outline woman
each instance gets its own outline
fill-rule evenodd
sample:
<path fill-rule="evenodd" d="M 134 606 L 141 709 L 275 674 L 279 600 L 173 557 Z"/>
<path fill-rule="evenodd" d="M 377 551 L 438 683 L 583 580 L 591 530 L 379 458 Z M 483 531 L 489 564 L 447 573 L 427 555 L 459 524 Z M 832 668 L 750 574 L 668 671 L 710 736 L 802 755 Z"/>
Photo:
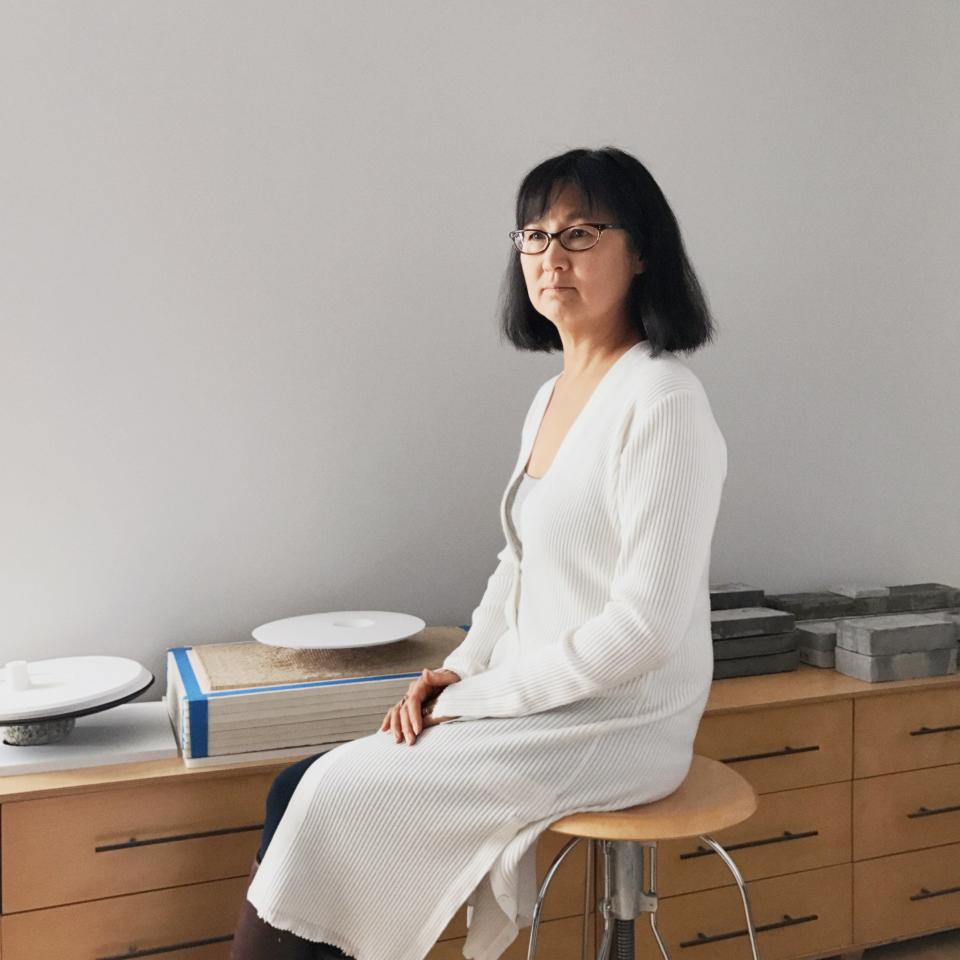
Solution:
<path fill-rule="evenodd" d="M 563 371 L 538 388 L 523 424 L 519 456 L 500 504 L 505 543 L 465 638 L 436 671 L 426 669 L 384 719 L 381 730 L 294 765 L 275 782 L 260 868 L 254 873 L 235 945 L 234 957 L 354 957 L 358 960 L 422 960 L 464 901 L 470 925 L 463 955 L 482 960 L 497 959 L 533 917 L 536 838 L 552 821 L 574 811 L 615 809 L 656 800 L 675 791 L 690 768 L 693 741 L 709 693 L 713 664 L 708 577 L 711 543 L 726 473 L 726 446 L 699 379 L 674 352 L 695 350 L 713 337 L 712 322 L 668 203 L 646 168 L 628 153 L 611 148 L 568 151 L 533 168 L 520 186 L 502 324 L 506 335 L 519 350 L 563 351 Z"/>

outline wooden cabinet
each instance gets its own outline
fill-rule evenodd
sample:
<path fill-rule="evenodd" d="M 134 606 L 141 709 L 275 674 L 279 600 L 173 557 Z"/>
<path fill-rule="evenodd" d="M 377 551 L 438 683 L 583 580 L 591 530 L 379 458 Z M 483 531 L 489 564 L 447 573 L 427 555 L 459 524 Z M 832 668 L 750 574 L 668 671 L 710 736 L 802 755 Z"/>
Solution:
<path fill-rule="evenodd" d="M 37 960 L 43 958 L 63 960 L 113 960 L 154 952 L 191 960 L 225 960 L 229 954 L 230 942 L 247 884 L 244 877 L 174 887 L 75 903 L 3 916 L 1 960 Z"/>
<path fill-rule="evenodd" d="M 273 775 L 262 772 L 230 778 L 228 790 L 220 778 L 194 782 L 188 778 L 145 786 L 133 786 L 86 794 L 48 797 L 3 803 L 0 825 L 0 848 L 2 852 L 2 905 L 4 914 L 206 881 L 247 875 L 260 840 L 266 796 Z"/>
<path fill-rule="evenodd" d="M 758 808 L 752 817 L 737 826 L 716 833 L 715 838 L 724 845 L 747 881 L 851 862 L 851 783 L 847 781 L 762 794 L 758 799 Z M 712 850 L 696 838 L 661 842 L 658 846 L 658 894 L 663 897 L 721 886 L 733 882 L 729 870 Z"/>
<path fill-rule="evenodd" d="M 796 672 L 715 682 L 695 743 L 695 751 L 730 764 L 751 782 L 760 796 L 757 810 L 748 821 L 714 834 L 733 857 L 746 880 L 764 960 L 853 954 L 865 947 L 960 926 L 960 675 L 876 684 L 804 665 Z M 743 957 L 748 949 L 742 905 L 732 878 L 715 854 L 694 839 L 659 844 L 659 925 L 673 954 L 716 959 Z M 646 929 L 638 940 L 638 957 L 655 955 L 652 937 Z"/>
<path fill-rule="evenodd" d="M 797 787 L 851 780 L 852 765 L 852 704 L 848 699 L 817 703 L 774 707 L 751 712 L 703 716 L 694 746 L 695 752 L 723 761 L 745 777 L 759 794 Z"/>
<path fill-rule="evenodd" d="M 5 960 L 106 960 L 168 952 L 193 960 L 226 960 L 248 884 L 249 871 L 260 842 L 267 793 L 276 774 L 295 759 L 198 772 L 167 761 L 139 765 L 144 781 L 131 777 L 133 764 L 0 780 L 0 903 L 0 959 Z M 593 939 L 593 894 L 585 895 L 585 846 L 581 844 L 567 857 L 555 877 L 543 907 L 542 948 L 557 958 L 578 957 L 585 907 L 588 936 Z M 466 932 L 466 908 L 461 906 L 443 932 L 429 957 L 460 957 Z M 546 832 L 538 839 L 536 857 L 538 884 L 568 837 Z M 504 955 L 520 957 L 526 931 Z"/>
<path fill-rule="evenodd" d="M 847 863 L 748 882 L 748 892 L 762 960 L 775 960 L 836 952 L 850 948 L 852 907 L 851 864 Z M 673 958 L 690 956 L 706 960 L 742 960 L 750 955 L 742 902 L 735 886 L 717 888 L 661 899 L 657 913 L 658 927 Z M 649 924 L 636 923 L 637 959 L 658 956 Z"/>
<path fill-rule="evenodd" d="M 855 776 L 859 778 L 875 776 L 880 774 L 960 763 L 960 684 L 954 683 L 943 689 L 930 689 L 893 693 L 884 696 L 857 698 L 856 703 L 856 753 Z"/>
<path fill-rule="evenodd" d="M 900 852 L 960 842 L 960 763 L 945 766 L 885 775 L 853 782 L 854 821 L 853 859 L 862 860 Z M 960 896 L 955 907 L 960 918 Z"/>
<path fill-rule="evenodd" d="M 859 943 L 870 943 L 917 935 L 936 930 L 960 926 L 960 844 L 952 844 L 854 863 L 854 936 Z"/>
<path fill-rule="evenodd" d="M 872 685 L 830 671 L 804 666 L 790 673 L 715 681 L 696 742 L 696 751 L 728 763 L 751 781 L 760 796 L 757 811 L 748 821 L 715 834 L 733 856 L 747 881 L 764 960 L 822 957 L 960 925 L 960 675 Z M 186 769 L 178 759 L 0 778 L 0 960 L 112 960 L 156 953 L 198 960 L 226 960 L 260 837 L 267 793 L 276 774 L 298 758 Z M 675 957 L 735 960 L 749 954 L 739 895 L 719 857 L 692 838 L 659 844 L 659 924 Z M 545 902 L 537 956 L 558 960 L 579 959 L 584 911 L 591 950 L 595 950 L 603 925 L 595 923 L 596 874 L 586 889 L 584 843 L 564 861 Z M 460 907 L 429 954 L 430 960 L 461 960 L 467 909 Z M 567 838 L 547 831 L 537 841 L 538 883 Z M 637 957 L 656 956 L 646 920 L 637 923 Z M 529 932 L 525 929 L 503 955 L 508 960 L 525 959 Z"/>

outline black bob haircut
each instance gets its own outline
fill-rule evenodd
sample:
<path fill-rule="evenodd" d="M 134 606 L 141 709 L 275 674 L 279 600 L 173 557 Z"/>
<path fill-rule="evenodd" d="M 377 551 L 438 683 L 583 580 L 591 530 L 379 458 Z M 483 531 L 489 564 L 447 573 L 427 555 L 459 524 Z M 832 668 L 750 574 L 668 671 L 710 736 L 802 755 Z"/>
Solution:
<path fill-rule="evenodd" d="M 640 160 L 615 147 L 607 146 L 597 150 L 575 149 L 541 162 L 526 175 L 519 188 L 516 203 L 516 230 L 540 219 L 567 185 L 577 189 L 587 212 L 607 207 L 615 222 L 623 226 L 632 250 L 643 255 L 646 270 L 636 275 L 628 291 L 627 309 L 631 324 L 641 338 L 649 339 L 652 357 L 664 351 L 692 352 L 713 339 L 715 330 L 703 292 L 684 249 L 677 220 L 658 184 Z M 528 294 L 517 249 L 513 248 L 501 296 L 500 331 L 517 349 L 546 352 L 563 349 L 557 326 L 533 307 Z"/>

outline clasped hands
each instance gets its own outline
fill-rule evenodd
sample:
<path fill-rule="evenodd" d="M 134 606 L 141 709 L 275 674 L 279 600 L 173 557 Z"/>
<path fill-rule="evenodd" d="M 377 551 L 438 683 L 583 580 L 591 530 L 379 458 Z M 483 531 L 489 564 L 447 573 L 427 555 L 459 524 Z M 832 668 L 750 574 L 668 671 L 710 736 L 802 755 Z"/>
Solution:
<path fill-rule="evenodd" d="M 433 703 L 445 687 L 461 680 L 460 676 L 453 671 L 445 669 L 433 670 L 424 668 L 420 677 L 410 683 L 407 694 L 387 712 L 379 731 L 391 731 L 397 744 L 404 738 L 408 745 L 412 745 L 425 727 L 433 726 L 456 718 L 436 716 L 432 715 Z"/>

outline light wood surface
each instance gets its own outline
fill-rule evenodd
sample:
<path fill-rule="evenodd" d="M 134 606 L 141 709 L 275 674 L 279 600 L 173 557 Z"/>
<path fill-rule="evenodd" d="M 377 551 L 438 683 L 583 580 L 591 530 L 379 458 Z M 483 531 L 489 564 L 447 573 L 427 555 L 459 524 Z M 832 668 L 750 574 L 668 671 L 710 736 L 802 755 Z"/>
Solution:
<path fill-rule="evenodd" d="M 960 884 L 960 843 L 854 863 L 854 936 L 857 942 L 863 944 L 960 926 L 960 890 L 956 889 Z M 913 899 L 924 890 L 934 893 L 950 889 L 954 892 Z"/>
<path fill-rule="evenodd" d="M 820 700 L 882 697 L 911 690 L 922 690 L 960 686 L 960 673 L 909 680 L 870 683 L 827 669 L 800 664 L 796 670 L 760 676 L 729 678 L 713 682 L 704 715 L 709 715 L 732 711 L 741 711 L 796 702 L 812 703 Z"/>
<path fill-rule="evenodd" d="M 272 781 L 268 774 L 260 772 L 233 780 L 234 791 L 224 791 L 217 780 L 177 781 L 147 786 L 131 786 L 94 794 L 43 798 L 3 804 L 0 822 L 2 841 L 2 902 L 4 914 L 246 874 L 260 841 L 266 795 Z"/>
<path fill-rule="evenodd" d="M 748 881 L 848 862 L 851 858 L 851 783 L 849 781 L 762 794 L 758 799 L 758 807 L 753 816 L 740 824 L 710 833 L 732 856 L 743 876 Z M 665 841 L 658 845 L 658 892 L 660 896 L 670 896 L 731 884 L 732 878 L 728 869 L 711 849 L 695 838 Z"/>
<path fill-rule="evenodd" d="M 695 751 L 724 762 L 748 779 L 759 793 L 851 780 L 852 773 L 852 702 L 846 699 L 805 704 L 780 704 L 742 713 L 715 715 L 702 719 L 694 744 Z"/>
<path fill-rule="evenodd" d="M 859 778 L 906 770 L 960 763 L 960 685 L 955 684 L 942 689 L 900 691 L 896 695 L 856 700 L 855 708 L 856 763 L 853 775 Z"/>
<path fill-rule="evenodd" d="M 125 955 L 136 951 L 157 950 L 158 954 L 184 960 L 227 960 L 232 936 L 247 886 L 246 877 L 175 887 L 3 916 L 1 960 L 84 960 Z M 215 939 L 220 942 L 192 946 L 199 941 Z M 175 949 L 168 953 L 160 953 L 160 948 Z"/>
<path fill-rule="evenodd" d="M 567 835 L 616 840 L 658 840 L 707 834 L 744 821 L 752 815 L 758 806 L 756 793 L 746 780 L 727 765 L 696 754 L 687 776 L 679 788 L 666 798 L 646 804 L 614 811 L 576 813 L 562 818 L 550 825 L 549 830 Z"/>
<path fill-rule="evenodd" d="M 124 784 L 142 786 L 172 781 L 216 781 L 226 790 L 231 790 L 231 779 L 259 772 L 275 775 L 299 759 L 319 752 L 306 747 L 303 754 L 270 760 L 256 759 L 241 763 L 230 762 L 199 768 L 187 768 L 180 757 L 159 760 L 116 764 L 70 770 L 56 771 L 0 777 L 0 803 L 57 795 L 76 795 L 96 792 Z"/>
<path fill-rule="evenodd" d="M 749 884 L 750 904 L 762 960 L 781 960 L 827 953 L 852 943 L 852 909 L 851 864 L 847 863 L 814 870 L 754 881 Z M 658 924 L 673 958 L 691 956 L 705 960 L 745 960 L 750 954 L 743 906 L 735 886 L 728 886 L 659 900 Z M 637 958 L 659 957 L 647 923 L 637 925 Z M 696 943 L 704 937 L 719 939 L 703 944 Z"/>
<path fill-rule="evenodd" d="M 853 859 L 860 860 L 911 850 L 960 842 L 960 763 L 944 766 L 855 780 L 853 784 Z M 957 916 L 960 923 L 960 891 L 956 898 Z M 960 883 L 960 862 L 958 862 L 958 883 Z"/>

